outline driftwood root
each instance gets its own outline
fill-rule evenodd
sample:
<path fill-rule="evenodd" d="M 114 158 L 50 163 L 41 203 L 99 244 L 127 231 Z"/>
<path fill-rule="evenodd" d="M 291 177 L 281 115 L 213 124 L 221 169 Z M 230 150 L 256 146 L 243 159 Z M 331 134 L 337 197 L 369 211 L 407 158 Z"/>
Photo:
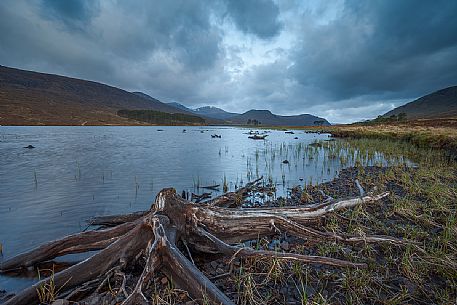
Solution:
<path fill-rule="evenodd" d="M 234 203 L 239 196 L 245 196 L 250 189 L 260 183 L 260 179 L 250 183 L 236 192 L 228 193 L 202 204 L 195 204 L 178 196 L 174 189 L 165 189 L 160 192 L 150 210 L 131 214 L 94 218 L 90 220 L 90 224 L 109 228 L 76 234 L 51 242 L 8 260 L 0 264 L 0 272 L 6 272 L 13 269 L 27 268 L 62 255 L 98 250 L 93 256 L 54 275 L 53 279 L 55 287 L 63 287 L 60 294 L 70 300 L 91 291 L 103 290 L 110 277 L 117 274 L 122 280 L 118 292 L 124 296 L 123 305 L 151 303 L 144 294 L 144 290 L 159 270 L 171 278 L 195 300 L 208 300 L 213 303 L 226 305 L 234 303 L 207 278 L 197 267 L 192 260 L 191 249 L 212 253 L 217 253 L 231 258 L 240 257 L 287 260 L 307 264 L 319 264 L 342 268 L 366 268 L 365 262 L 352 262 L 333 258 L 263 250 L 255 250 L 240 243 L 279 232 L 285 232 L 299 238 L 316 240 L 331 240 L 347 243 L 373 243 L 384 242 L 401 245 L 408 242 L 388 236 L 358 236 L 340 235 L 330 232 L 321 232 L 311 226 L 326 214 L 383 199 L 389 194 L 367 195 L 364 191 L 360 191 L 360 197 L 341 201 L 329 200 L 323 203 L 301 207 L 279 208 L 263 208 L 241 209 Z M 43 279 L 10 299 L 4 304 L 32 304 L 38 302 L 37 289 L 50 279 Z M 136 283 L 127 287 L 126 268 L 131 263 L 137 261 L 139 257 L 145 257 L 145 264 Z M 177 247 L 182 243 L 189 260 Z"/>

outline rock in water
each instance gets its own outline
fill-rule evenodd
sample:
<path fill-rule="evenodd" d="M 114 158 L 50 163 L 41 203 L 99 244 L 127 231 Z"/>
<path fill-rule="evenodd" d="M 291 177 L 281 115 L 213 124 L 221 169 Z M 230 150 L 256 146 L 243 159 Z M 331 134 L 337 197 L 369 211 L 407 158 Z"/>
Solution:
<path fill-rule="evenodd" d="M 280 245 L 280 246 L 283 250 L 288 251 L 290 247 L 288 242 L 287 241 L 283 241 Z"/>

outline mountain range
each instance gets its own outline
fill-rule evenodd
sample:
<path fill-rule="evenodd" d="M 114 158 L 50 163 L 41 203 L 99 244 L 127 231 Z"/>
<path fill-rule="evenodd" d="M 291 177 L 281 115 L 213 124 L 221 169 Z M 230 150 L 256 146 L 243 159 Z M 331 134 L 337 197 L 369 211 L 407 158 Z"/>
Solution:
<path fill-rule="evenodd" d="M 203 106 L 205 107 L 200 107 L 195 109 L 194 112 L 197 114 L 203 115 L 207 116 L 224 120 L 226 120 L 238 115 L 240 114 L 236 113 L 228 112 L 220 108 L 212 106 Z"/>
<path fill-rule="evenodd" d="M 197 115 L 209 117 L 216 119 L 224 120 L 226 124 L 241 125 L 254 125 L 277 126 L 303 126 L 326 125 L 331 125 L 328 121 L 322 118 L 308 114 L 303 114 L 291 116 L 283 116 L 274 114 L 267 110 L 257 110 L 253 109 L 241 114 L 228 112 L 222 109 L 212 106 L 206 106 L 194 109 L 189 108 L 179 103 L 174 102 L 167 104 L 179 109 L 191 112 Z"/>
<path fill-rule="evenodd" d="M 312 124 L 314 118 L 318 120 L 321 119 L 310 115 L 283 117 L 271 114 L 266 117 L 264 111 L 252 111 L 243 114 L 231 113 L 215 107 L 209 106 L 191 109 L 178 103 L 164 103 L 142 92 L 129 92 L 122 89 L 92 81 L 85 80 L 0 66 L 0 125 L 142 125 L 147 123 L 123 116 L 118 115 L 120 110 L 144 110 L 172 114 L 176 113 L 186 115 L 183 117 L 197 116 L 203 118 L 206 124 L 246 124 L 249 119 L 259 121 L 264 125 L 277 125 Z M 310 120 L 302 120 L 306 116 Z M 298 120 L 290 120 L 294 117 Z"/>
<path fill-rule="evenodd" d="M 119 110 L 139 110 L 152 111 L 171 114 L 183 114 L 186 119 L 197 116 L 204 119 L 205 124 L 284 126 L 296 126 L 329 125 L 328 121 L 322 118 L 308 114 L 302 114 L 290 116 L 275 115 L 268 110 L 250 110 L 242 114 L 228 112 L 216 107 L 208 106 L 192 109 L 179 103 L 164 103 L 142 92 L 129 92 L 125 90 L 96 82 L 51 74 L 35 72 L 0 66 L 0 125 L 143 125 L 147 123 L 130 118 L 118 115 Z M 382 116 L 387 117 L 405 112 L 407 119 L 448 117 L 457 116 L 457 86 L 453 86 L 431 93 L 390 111 Z"/>
<path fill-rule="evenodd" d="M 271 126 L 304 126 L 327 125 L 331 125 L 328 121 L 322 118 L 308 114 L 303 114 L 291 116 L 284 116 L 276 115 L 272 113 L 268 110 L 251 110 L 242 114 L 229 118 L 227 121 L 233 124 L 241 125 L 246 124 L 249 122 L 256 122 L 250 124 L 257 124 Z"/>

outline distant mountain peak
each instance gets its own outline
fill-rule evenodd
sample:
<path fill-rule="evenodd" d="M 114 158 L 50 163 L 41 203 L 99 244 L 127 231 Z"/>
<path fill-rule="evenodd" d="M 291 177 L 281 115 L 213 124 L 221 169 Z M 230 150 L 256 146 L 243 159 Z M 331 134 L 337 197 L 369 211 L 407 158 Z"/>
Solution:
<path fill-rule="evenodd" d="M 260 109 L 259 110 L 255 109 L 251 109 L 244 113 L 246 114 L 255 113 L 267 114 L 274 115 L 270 110 Z"/>
<path fill-rule="evenodd" d="M 209 109 L 214 110 L 212 109 L 216 109 L 223 110 L 214 106 L 204 106 L 202 107 L 196 108 L 195 110 L 197 111 Z"/>
<path fill-rule="evenodd" d="M 238 115 L 238 113 L 231 113 L 224 110 L 220 108 L 213 106 L 205 106 L 193 109 L 176 102 L 170 102 L 172 103 L 167 103 L 168 105 L 191 112 L 195 114 L 200 115 L 211 118 L 221 120 L 226 120 L 234 116 Z"/>
<path fill-rule="evenodd" d="M 283 116 L 274 114 L 269 110 L 260 110 L 252 109 L 242 114 L 237 116 L 230 119 L 231 122 L 237 124 L 249 124 L 254 121 L 256 125 L 277 126 L 303 126 L 326 125 L 331 125 L 326 119 L 315 116 L 308 114 L 303 114 L 288 116 Z"/>
<path fill-rule="evenodd" d="M 174 107 L 178 109 L 184 110 L 190 112 L 195 113 L 194 110 L 193 110 L 182 104 L 177 102 L 168 102 L 170 103 L 165 103 L 168 105 Z"/>

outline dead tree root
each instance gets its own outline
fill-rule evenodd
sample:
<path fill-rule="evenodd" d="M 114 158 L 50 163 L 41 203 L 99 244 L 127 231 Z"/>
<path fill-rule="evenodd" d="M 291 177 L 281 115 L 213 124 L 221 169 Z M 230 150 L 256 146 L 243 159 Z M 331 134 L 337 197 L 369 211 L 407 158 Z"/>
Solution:
<path fill-rule="evenodd" d="M 104 230 L 95 230 L 72 235 L 46 244 L 3 262 L 0 266 L 0 273 L 13 269 L 32 267 L 39 263 L 67 254 L 99 250 L 96 254 L 81 262 L 53 275 L 53 282 L 61 297 L 74 298 L 89 291 L 94 291 L 96 285 L 101 291 L 111 275 L 116 274 L 123 279 L 118 291 L 124 296 L 123 304 L 150 304 L 150 300 L 142 292 L 159 270 L 171 278 L 181 289 L 186 290 L 193 299 L 226 305 L 234 303 L 184 255 L 178 247 L 179 242 L 186 245 L 184 253 L 191 255 L 189 248 L 209 253 L 215 253 L 232 258 L 256 257 L 264 259 L 276 259 L 303 263 L 328 265 L 339 268 L 366 268 L 365 262 L 353 262 L 333 258 L 253 249 L 239 244 L 246 241 L 273 234 L 279 231 L 300 238 L 318 241 L 323 239 L 346 243 L 374 243 L 385 242 L 403 245 L 406 241 L 387 236 L 350 236 L 318 231 L 310 226 L 326 214 L 380 200 L 389 194 L 366 195 L 356 198 L 301 207 L 279 208 L 254 208 L 244 209 L 223 207 L 231 205 L 236 196 L 243 196 L 248 189 L 261 181 L 257 180 L 234 193 L 229 193 L 216 198 L 207 204 L 195 204 L 184 199 L 177 195 L 175 189 L 164 189 L 158 194 L 154 203 L 149 211 L 123 215 L 95 218 L 90 221 L 91 225 L 110 227 Z M 48 277 L 25 289 L 7 301 L 5 305 L 39 303 L 37 289 L 49 281 Z M 145 263 L 137 282 L 126 287 L 125 269 L 139 258 L 144 257 Z"/>

